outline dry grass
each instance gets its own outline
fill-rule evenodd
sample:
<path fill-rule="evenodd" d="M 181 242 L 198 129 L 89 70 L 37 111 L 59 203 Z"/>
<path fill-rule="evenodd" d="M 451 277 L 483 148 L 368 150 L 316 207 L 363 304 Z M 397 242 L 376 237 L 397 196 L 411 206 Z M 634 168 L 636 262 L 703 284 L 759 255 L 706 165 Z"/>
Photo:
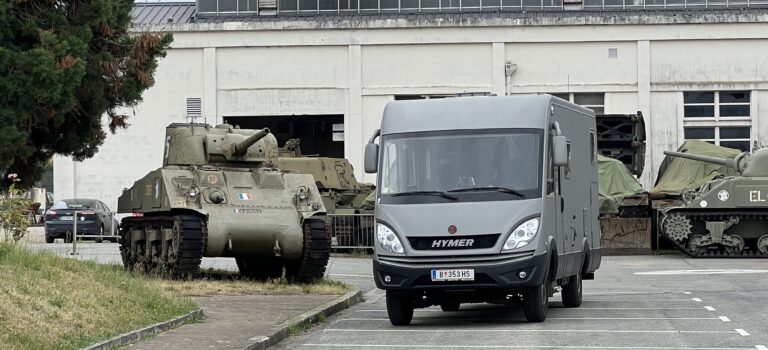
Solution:
<path fill-rule="evenodd" d="M 193 310 L 197 307 L 189 298 L 179 297 L 159 288 L 151 280 L 135 278 L 118 267 L 59 257 L 44 253 L 35 253 L 7 243 L 0 243 L 0 349 L 69 349 L 82 347 L 118 334 L 172 318 Z"/>
<path fill-rule="evenodd" d="M 177 281 L 136 276 L 124 271 L 121 266 L 100 264 L 55 256 L 44 252 L 32 252 L 22 247 L 0 242 L 0 349 L 70 349 L 83 347 L 125 332 L 176 317 L 197 308 L 189 296 L 262 294 L 269 295 L 298 294 L 321 294 L 340 295 L 352 289 L 341 282 L 323 280 L 313 284 L 289 284 L 284 278 L 266 282 L 258 282 L 242 278 L 237 273 L 212 270 L 205 271 L 193 279 Z"/>
<path fill-rule="evenodd" d="M 308 294 L 331 295 L 340 295 L 350 291 L 351 287 L 343 283 L 324 279 L 312 284 L 290 284 L 283 278 L 262 282 L 252 280 L 242 277 L 236 272 L 213 270 L 208 270 L 193 278 L 179 281 L 160 279 L 152 279 L 163 290 L 177 296 L 203 296 L 226 295 L 291 295 Z"/>

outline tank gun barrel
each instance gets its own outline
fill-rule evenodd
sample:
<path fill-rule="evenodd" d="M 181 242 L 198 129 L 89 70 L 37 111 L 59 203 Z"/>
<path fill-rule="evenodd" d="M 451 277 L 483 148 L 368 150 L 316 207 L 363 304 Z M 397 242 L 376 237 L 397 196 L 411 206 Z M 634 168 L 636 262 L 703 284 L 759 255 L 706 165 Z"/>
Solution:
<path fill-rule="evenodd" d="M 244 140 L 232 145 L 232 154 L 236 156 L 240 156 L 244 155 L 249 147 L 268 135 L 270 131 L 267 127 L 261 130 L 250 136 Z"/>
<path fill-rule="evenodd" d="M 740 171 L 740 167 L 738 165 L 739 156 L 733 159 L 726 158 L 722 158 L 700 155 L 695 154 L 678 152 L 666 151 L 662 152 L 666 155 L 670 156 L 683 158 L 700 161 L 722 165 L 731 168 L 735 170 Z"/>

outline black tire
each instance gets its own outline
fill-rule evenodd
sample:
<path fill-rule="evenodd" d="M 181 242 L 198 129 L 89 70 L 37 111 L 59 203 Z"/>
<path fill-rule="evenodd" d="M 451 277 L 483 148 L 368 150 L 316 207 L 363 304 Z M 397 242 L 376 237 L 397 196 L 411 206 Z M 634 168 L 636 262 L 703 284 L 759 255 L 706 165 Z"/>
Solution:
<path fill-rule="evenodd" d="M 95 242 L 97 243 L 101 243 L 103 242 L 103 238 L 102 237 L 104 234 L 104 230 L 103 226 L 100 227 L 99 236 L 101 237 L 95 238 Z"/>
<path fill-rule="evenodd" d="M 54 243 L 55 239 L 54 237 L 50 236 L 45 236 L 45 242 L 49 244 Z"/>
<path fill-rule="evenodd" d="M 549 273 L 547 273 L 542 284 L 531 288 L 524 293 L 523 298 L 523 304 L 525 317 L 528 322 L 542 322 L 547 318 L 549 304 L 549 300 L 547 284 L 550 283 Z"/>
<path fill-rule="evenodd" d="M 571 308 L 579 307 L 582 303 L 582 276 L 580 273 L 576 275 L 569 278 L 569 283 L 562 287 L 562 301 L 564 306 Z"/>
<path fill-rule="evenodd" d="M 283 264 L 278 258 L 259 258 L 237 257 L 236 262 L 242 276 L 258 280 L 265 280 L 279 278 L 283 276 Z"/>
<path fill-rule="evenodd" d="M 72 243 L 73 238 L 73 234 L 71 232 L 67 232 L 66 234 L 65 232 L 64 241 L 66 243 Z"/>
<path fill-rule="evenodd" d="M 460 308 L 460 302 L 456 301 L 445 301 L 447 302 L 442 302 L 440 305 L 441 310 L 446 312 L 451 311 L 458 311 Z"/>
<path fill-rule="evenodd" d="M 404 293 L 388 290 L 386 293 L 386 304 L 388 316 L 390 321 L 393 326 L 406 326 L 410 324 L 412 320 L 414 309 L 413 297 Z"/>

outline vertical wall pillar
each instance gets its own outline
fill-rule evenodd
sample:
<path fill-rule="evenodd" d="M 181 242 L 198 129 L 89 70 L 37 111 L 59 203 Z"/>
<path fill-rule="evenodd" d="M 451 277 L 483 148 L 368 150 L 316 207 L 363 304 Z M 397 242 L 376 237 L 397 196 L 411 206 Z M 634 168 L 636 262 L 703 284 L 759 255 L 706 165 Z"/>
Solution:
<path fill-rule="evenodd" d="M 349 68 L 349 72 L 348 76 L 349 82 L 348 95 L 347 99 L 348 103 L 348 111 L 345 115 L 344 120 L 345 129 L 344 138 L 345 157 L 353 164 L 355 171 L 355 176 L 360 180 L 363 175 L 362 149 L 364 146 L 362 115 L 362 78 L 361 45 L 350 45 L 348 62 Z"/>
<path fill-rule="evenodd" d="M 655 152 L 652 138 L 648 136 L 654 135 L 653 114 L 651 108 L 651 73 L 650 50 L 650 42 L 646 40 L 637 42 L 637 75 L 638 85 L 637 87 L 638 95 L 637 107 L 643 113 L 646 127 L 646 145 L 645 168 L 642 177 L 651 184 L 655 181 L 656 170 L 654 166 L 653 159 Z"/>
<path fill-rule="evenodd" d="M 204 119 L 210 124 L 216 125 L 217 124 L 224 123 L 222 117 L 218 115 L 217 108 L 217 72 L 216 49 L 215 47 L 203 48 L 203 86 L 202 111 Z"/>
<path fill-rule="evenodd" d="M 492 43 L 492 92 L 498 96 L 502 96 L 506 95 L 507 78 L 505 74 L 505 43 Z"/>

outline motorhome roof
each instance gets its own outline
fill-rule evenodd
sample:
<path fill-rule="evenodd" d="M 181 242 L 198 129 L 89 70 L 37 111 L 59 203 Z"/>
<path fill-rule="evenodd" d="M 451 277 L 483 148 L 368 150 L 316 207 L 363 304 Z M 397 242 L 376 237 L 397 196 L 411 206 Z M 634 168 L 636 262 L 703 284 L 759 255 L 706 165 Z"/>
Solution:
<path fill-rule="evenodd" d="M 444 130 L 503 128 L 546 128 L 547 117 L 550 101 L 555 100 L 565 104 L 569 103 L 549 95 L 520 95 L 500 97 L 491 96 L 471 97 L 464 97 L 424 100 L 393 101 L 388 104 L 384 111 L 381 131 L 382 135 L 398 133 Z"/>

